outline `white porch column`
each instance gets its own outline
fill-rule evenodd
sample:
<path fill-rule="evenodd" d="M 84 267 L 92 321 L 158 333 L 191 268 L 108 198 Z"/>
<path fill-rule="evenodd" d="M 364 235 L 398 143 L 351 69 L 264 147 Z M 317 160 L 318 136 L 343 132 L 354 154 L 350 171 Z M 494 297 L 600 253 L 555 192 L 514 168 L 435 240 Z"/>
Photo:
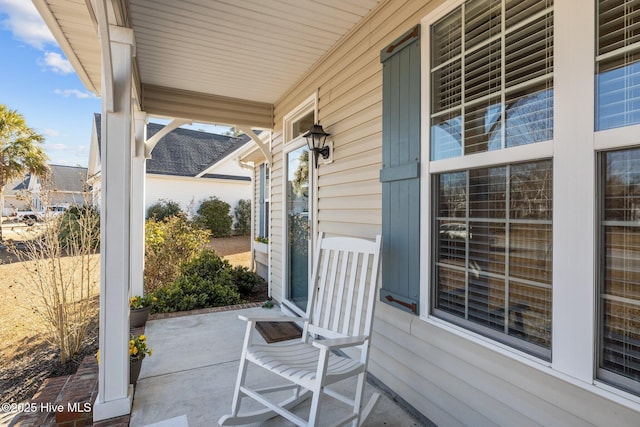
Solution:
<path fill-rule="evenodd" d="M 111 64 L 103 60 L 103 88 L 108 86 L 104 81 L 110 73 L 106 72 L 106 67 L 112 67 L 113 100 L 109 100 L 109 91 L 103 92 L 102 107 L 102 163 L 101 256 L 100 322 L 99 341 L 101 356 L 99 368 L 99 387 L 93 415 L 94 421 L 130 414 L 133 392 L 129 384 L 129 363 L 128 359 L 129 317 L 128 303 L 130 283 L 130 208 L 132 177 L 131 170 L 132 148 L 132 110 L 131 106 L 132 88 L 132 60 L 134 39 L 132 30 L 119 27 L 109 27 L 110 38 Z M 113 111 L 109 111 L 109 106 L 113 106 Z"/>
<path fill-rule="evenodd" d="M 132 182 L 131 209 L 131 233 L 130 237 L 131 259 L 131 295 L 143 295 L 144 291 L 144 253 L 145 231 L 145 214 L 146 160 L 145 149 L 147 117 L 146 113 L 142 112 L 136 111 L 134 115 L 134 129 L 135 147 L 131 170 Z"/>

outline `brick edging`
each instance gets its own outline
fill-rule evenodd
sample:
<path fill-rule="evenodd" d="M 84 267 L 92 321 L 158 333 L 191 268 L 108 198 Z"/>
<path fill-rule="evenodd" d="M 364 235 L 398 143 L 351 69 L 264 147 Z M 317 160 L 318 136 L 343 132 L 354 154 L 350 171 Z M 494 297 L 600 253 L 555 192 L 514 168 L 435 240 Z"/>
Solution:
<path fill-rule="evenodd" d="M 261 307 L 263 304 L 263 302 L 256 302 L 254 303 L 247 303 L 228 306 L 212 307 L 201 309 L 186 311 L 167 313 L 162 313 L 152 314 L 149 316 L 149 320 L 155 320 L 180 317 L 191 315 L 213 313 L 231 311 L 250 308 Z"/>

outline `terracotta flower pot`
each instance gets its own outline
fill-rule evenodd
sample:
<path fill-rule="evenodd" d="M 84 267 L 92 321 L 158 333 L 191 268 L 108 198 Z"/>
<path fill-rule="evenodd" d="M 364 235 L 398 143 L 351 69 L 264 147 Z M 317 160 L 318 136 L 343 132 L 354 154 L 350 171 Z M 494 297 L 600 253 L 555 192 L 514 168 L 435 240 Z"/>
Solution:
<path fill-rule="evenodd" d="M 130 328 L 136 328 L 141 327 L 145 325 L 149 315 L 151 307 L 146 307 L 139 309 L 134 309 L 130 310 Z"/>
<path fill-rule="evenodd" d="M 142 362 L 144 359 L 144 357 L 136 359 L 130 359 L 130 384 L 134 384 L 135 385 L 139 376 L 141 370 Z"/>

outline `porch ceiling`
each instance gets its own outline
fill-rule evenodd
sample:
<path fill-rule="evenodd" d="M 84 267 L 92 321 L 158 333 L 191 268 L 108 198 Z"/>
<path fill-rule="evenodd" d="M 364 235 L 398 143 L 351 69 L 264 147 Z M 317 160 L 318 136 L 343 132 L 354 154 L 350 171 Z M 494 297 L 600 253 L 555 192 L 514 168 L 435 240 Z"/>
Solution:
<path fill-rule="evenodd" d="M 110 21 L 133 28 L 136 46 L 136 87 L 141 93 L 143 108 L 153 115 L 158 103 L 151 99 L 145 101 L 146 93 L 177 105 L 193 95 L 200 100 L 188 110 L 165 105 L 157 114 L 230 124 L 249 124 L 237 118 L 242 110 L 255 111 L 271 106 L 290 88 L 342 37 L 376 6 L 378 0 L 116 0 L 109 0 Z M 33 0 L 39 9 L 87 88 L 100 95 L 100 53 L 94 9 L 95 0 Z M 198 115 L 198 111 L 208 108 L 214 113 Z"/>

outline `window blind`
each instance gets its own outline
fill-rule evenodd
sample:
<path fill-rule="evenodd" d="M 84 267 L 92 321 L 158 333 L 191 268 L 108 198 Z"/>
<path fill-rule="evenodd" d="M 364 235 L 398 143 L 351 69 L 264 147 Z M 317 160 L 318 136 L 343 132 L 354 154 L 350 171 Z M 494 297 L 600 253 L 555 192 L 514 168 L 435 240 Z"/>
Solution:
<path fill-rule="evenodd" d="M 635 393 L 640 393 L 640 148 L 604 153 L 602 157 L 603 183 L 604 190 L 601 216 L 602 238 L 602 277 L 600 287 L 601 324 L 600 337 L 600 377 Z"/>
<path fill-rule="evenodd" d="M 430 36 L 431 54 L 431 159 L 436 160 L 552 139 L 553 126 L 553 13 L 551 0 L 528 0 L 518 1 L 496 0 L 469 0 L 431 26 Z M 517 119 L 519 126 L 528 129 L 529 138 L 523 138 L 520 131 L 517 141 L 512 143 L 502 131 L 507 124 L 507 117 L 514 108 L 518 110 Z M 450 132 L 459 127 L 461 134 Z M 546 102 L 539 102 L 542 97 Z"/>
<path fill-rule="evenodd" d="M 596 91 L 597 95 L 596 106 L 596 130 L 603 130 L 636 124 L 640 123 L 640 0 L 599 0 L 598 5 L 598 11 L 596 53 Z"/>
<path fill-rule="evenodd" d="M 550 358 L 551 334 L 552 256 L 552 161 L 540 161 L 439 174 L 434 177 L 436 200 L 435 231 L 437 235 L 435 266 L 435 312 L 446 319 L 544 358 Z"/>

